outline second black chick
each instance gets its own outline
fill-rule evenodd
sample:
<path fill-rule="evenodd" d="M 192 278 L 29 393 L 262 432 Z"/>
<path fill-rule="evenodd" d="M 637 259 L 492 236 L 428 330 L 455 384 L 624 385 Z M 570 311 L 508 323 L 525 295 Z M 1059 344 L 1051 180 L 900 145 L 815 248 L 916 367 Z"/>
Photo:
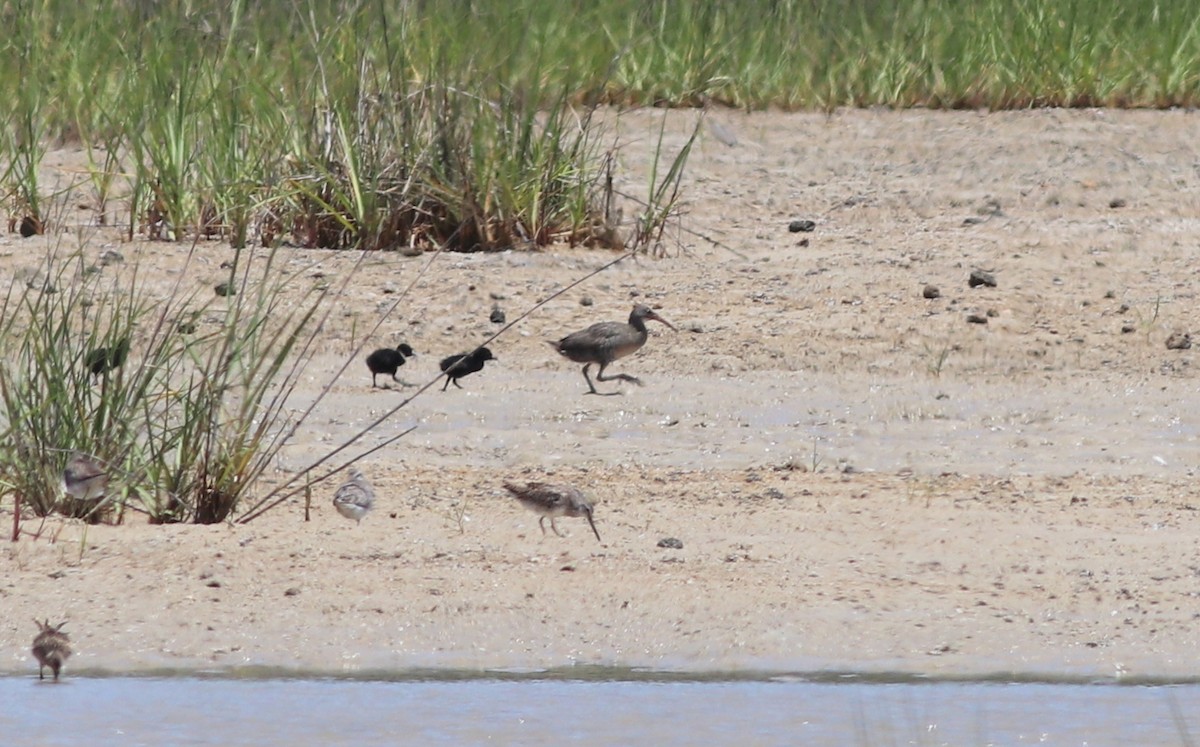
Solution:
<path fill-rule="evenodd" d="M 378 349 L 367 356 L 366 363 L 372 375 L 372 383 L 373 387 L 377 386 L 376 376 L 381 373 L 391 375 L 394 381 L 404 386 L 414 386 L 398 378 L 397 373 L 400 366 L 404 365 L 406 359 L 416 355 L 409 344 L 401 343 L 395 349 L 389 348 Z"/>
<path fill-rule="evenodd" d="M 487 347 L 480 347 L 470 353 L 448 356 L 440 362 L 440 368 L 447 375 L 447 380 L 443 387 L 443 392 L 452 381 L 457 388 L 462 388 L 457 379 L 482 370 L 485 362 L 491 360 L 497 360 Z"/>
<path fill-rule="evenodd" d="M 92 375 L 98 377 L 123 365 L 127 358 L 130 348 L 130 340 L 127 336 L 111 347 L 103 346 L 90 351 L 86 356 L 84 362 L 85 367 L 89 369 Z"/>

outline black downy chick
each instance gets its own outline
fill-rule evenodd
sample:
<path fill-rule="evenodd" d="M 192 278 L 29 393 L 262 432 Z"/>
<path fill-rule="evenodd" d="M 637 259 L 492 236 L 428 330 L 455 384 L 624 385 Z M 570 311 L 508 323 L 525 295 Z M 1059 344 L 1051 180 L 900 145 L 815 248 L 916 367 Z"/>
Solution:
<path fill-rule="evenodd" d="M 123 365 L 127 359 L 130 348 L 130 337 L 124 337 L 111 347 L 103 346 L 90 351 L 84 359 L 84 364 L 93 376 L 98 377 Z"/>
<path fill-rule="evenodd" d="M 457 388 L 462 388 L 457 379 L 482 370 L 485 362 L 491 360 L 497 360 L 489 349 L 485 347 L 480 347 L 470 353 L 448 356 L 440 362 L 440 368 L 448 377 L 441 391 L 445 391 L 448 385 L 453 382 Z"/>
<path fill-rule="evenodd" d="M 377 386 L 376 376 L 381 373 L 390 375 L 394 381 L 405 386 L 414 386 L 396 377 L 400 366 L 404 365 L 406 359 L 415 356 L 413 349 L 408 344 L 402 343 L 395 348 L 384 348 L 376 350 L 366 357 L 366 363 L 372 375 L 372 383 L 373 387 Z"/>

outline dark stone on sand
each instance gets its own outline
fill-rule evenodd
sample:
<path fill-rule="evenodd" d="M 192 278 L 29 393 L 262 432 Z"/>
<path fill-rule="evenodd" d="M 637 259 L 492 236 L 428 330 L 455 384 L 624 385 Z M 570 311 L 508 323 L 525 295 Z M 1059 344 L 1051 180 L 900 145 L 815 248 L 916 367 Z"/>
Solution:
<path fill-rule="evenodd" d="M 968 285 L 973 288 L 978 286 L 997 287 L 996 279 L 992 273 L 985 271 L 976 269 L 971 271 L 968 281 Z"/>
<path fill-rule="evenodd" d="M 816 224 L 814 221 L 806 219 L 799 219 L 793 220 L 788 224 L 788 231 L 792 233 L 798 233 L 803 232 L 807 233 L 815 230 Z"/>
<path fill-rule="evenodd" d="M 973 324 L 982 324 L 986 325 L 988 322 L 988 317 L 980 314 L 972 313 L 966 317 L 966 322 Z"/>
<path fill-rule="evenodd" d="M 1127 201 L 1123 198 L 1117 197 L 1110 200 L 1109 204 L 1109 208 L 1113 209 L 1117 209 L 1125 207 L 1127 205 Z"/>
<path fill-rule="evenodd" d="M 657 544 L 658 548 L 673 549 L 682 549 L 683 545 L 682 541 L 673 537 L 668 537 L 659 540 Z"/>
<path fill-rule="evenodd" d="M 1168 350 L 1183 350 L 1190 349 L 1192 344 L 1190 333 L 1175 332 L 1168 337 L 1165 344 Z"/>
<path fill-rule="evenodd" d="M 42 227 L 41 223 L 38 219 L 31 216 L 24 216 L 20 222 L 19 227 L 19 234 L 24 238 L 28 238 L 42 233 Z"/>
<path fill-rule="evenodd" d="M 940 290 L 935 286 L 930 284 L 925 286 L 922 291 L 922 294 L 925 299 L 936 299 L 940 297 Z"/>
<path fill-rule="evenodd" d="M 223 282 L 214 286 L 214 291 L 218 296 L 225 297 L 236 295 L 236 291 L 232 283 L 228 282 Z"/>
<path fill-rule="evenodd" d="M 497 306 L 494 306 L 489 317 L 490 321 L 495 324 L 502 324 L 506 323 L 506 315 L 504 311 Z"/>

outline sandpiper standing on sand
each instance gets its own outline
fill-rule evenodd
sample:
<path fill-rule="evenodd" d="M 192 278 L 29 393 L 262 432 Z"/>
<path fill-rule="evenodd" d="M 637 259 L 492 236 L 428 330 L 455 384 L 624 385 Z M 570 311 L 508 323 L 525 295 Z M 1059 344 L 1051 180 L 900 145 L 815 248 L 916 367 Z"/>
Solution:
<path fill-rule="evenodd" d="M 623 380 L 640 386 L 641 382 L 638 378 L 624 373 L 606 377 L 604 373 L 606 366 L 616 360 L 636 352 L 645 344 L 648 336 L 645 320 L 650 319 L 660 322 L 675 331 L 674 327 L 645 304 L 636 304 L 633 309 L 627 323 L 615 322 L 601 322 L 548 343 L 560 354 L 572 361 L 585 364 L 582 371 L 589 388 L 589 394 L 599 394 L 588 374 L 590 366 L 594 363 L 599 365 L 597 381 Z M 617 394 L 609 391 L 608 395 Z"/>
<path fill-rule="evenodd" d="M 354 520 L 359 523 L 374 506 L 375 496 L 373 489 L 362 472 L 358 469 L 351 467 L 349 473 L 349 478 L 338 487 L 333 500 L 334 507 L 343 516 Z"/>
<path fill-rule="evenodd" d="M 62 630 L 66 623 L 65 621 L 56 626 L 50 625 L 48 619 L 44 622 L 40 622 L 35 619 L 35 623 L 40 629 L 33 642 L 32 652 L 39 664 L 39 680 L 44 679 L 44 668 L 49 667 L 52 671 L 55 683 L 59 680 L 60 671 L 67 658 L 72 654 L 69 637 Z"/>
<path fill-rule="evenodd" d="M 598 541 L 602 541 L 593 520 L 593 506 L 578 489 L 568 485 L 533 482 L 523 486 L 505 481 L 504 486 L 517 500 L 522 506 L 538 514 L 540 528 L 545 536 L 544 520 L 548 517 L 555 535 L 564 536 L 556 529 L 555 517 L 585 517 Z"/>

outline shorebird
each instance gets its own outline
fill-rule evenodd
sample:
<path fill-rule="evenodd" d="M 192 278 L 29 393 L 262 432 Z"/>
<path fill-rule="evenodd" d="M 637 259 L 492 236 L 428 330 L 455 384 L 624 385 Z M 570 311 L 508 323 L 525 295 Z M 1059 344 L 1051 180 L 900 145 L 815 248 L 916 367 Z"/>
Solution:
<path fill-rule="evenodd" d="M 457 379 L 482 370 L 485 362 L 491 360 L 496 360 L 489 348 L 481 347 L 469 353 L 449 356 L 440 361 L 440 368 L 446 374 L 447 378 L 442 391 L 446 389 L 452 381 L 457 388 L 462 388 Z"/>
<path fill-rule="evenodd" d="M 375 497 L 373 489 L 361 471 L 356 468 L 351 468 L 349 472 L 349 478 L 339 486 L 335 493 L 333 500 L 334 507 L 342 516 L 355 520 L 360 523 L 362 518 L 373 508 Z"/>
<path fill-rule="evenodd" d="M 63 491 L 77 501 L 99 500 L 105 496 L 108 484 L 108 475 L 99 461 L 89 456 L 79 452 L 74 452 L 68 462 L 63 472 L 62 485 Z"/>
<path fill-rule="evenodd" d="M 377 386 L 376 376 L 381 373 L 390 375 L 394 381 L 404 386 L 414 386 L 396 377 L 400 366 L 404 365 L 406 358 L 414 357 L 415 353 L 408 344 L 401 343 L 395 349 L 387 348 L 378 349 L 367 356 L 366 363 L 372 375 L 373 388 Z"/>
<path fill-rule="evenodd" d="M 98 347 L 87 354 L 84 361 L 85 365 L 94 376 L 100 376 L 123 365 L 128 355 L 130 348 L 130 340 L 127 335 L 111 347 L 105 346 Z"/>
<path fill-rule="evenodd" d="M 549 516 L 552 529 L 557 536 L 563 536 L 557 529 L 555 522 L 557 516 L 574 517 L 585 516 L 598 541 L 601 541 L 593 519 L 593 506 L 578 489 L 568 485 L 531 482 L 524 486 L 517 485 L 506 481 L 503 485 L 517 500 L 521 505 L 539 515 L 539 525 L 545 536 L 544 520 Z"/>
<path fill-rule="evenodd" d="M 637 304 L 633 308 L 627 323 L 615 322 L 602 322 L 568 335 L 557 341 L 548 341 L 555 350 L 568 359 L 578 363 L 584 363 L 582 371 L 589 388 L 589 394 L 599 394 L 588 374 L 590 366 L 594 363 L 599 365 L 597 381 L 622 380 L 641 386 L 639 378 L 623 373 L 608 377 L 603 376 L 606 366 L 616 360 L 636 352 L 645 344 L 648 336 L 645 320 L 651 319 L 662 323 L 674 331 L 674 327 L 645 304 Z"/>
<path fill-rule="evenodd" d="M 35 623 L 39 628 L 39 632 L 34 639 L 32 647 L 32 652 L 39 664 L 39 680 L 44 679 L 44 669 L 48 667 L 52 670 L 54 682 L 58 681 L 61 668 L 72 653 L 69 637 L 62 630 L 66 623 L 65 621 L 56 626 L 50 625 L 48 619 L 44 622 L 40 622 L 35 619 Z"/>

